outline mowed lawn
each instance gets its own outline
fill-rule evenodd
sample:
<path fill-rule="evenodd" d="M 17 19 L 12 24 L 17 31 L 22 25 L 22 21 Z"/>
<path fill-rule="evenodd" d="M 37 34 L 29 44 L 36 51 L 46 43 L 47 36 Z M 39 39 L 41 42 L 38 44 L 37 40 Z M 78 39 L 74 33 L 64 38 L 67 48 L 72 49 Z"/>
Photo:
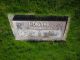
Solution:
<path fill-rule="evenodd" d="M 80 0 L 0 0 L 0 60 L 80 60 Z M 47 16 L 45 15 L 61 16 L 69 16 L 70 20 L 70 25 L 68 35 L 66 41 L 67 42 L 37 42 L 23 41 L 19 41 L 15 40 L 14 35 L 13 36 L 12 31 L 7 17 L 8 13 L 10 13 L 17 14 L 15 13 L 23 14 L 27 14 L 31 13 L 37 15 L 43 15 Z"/>

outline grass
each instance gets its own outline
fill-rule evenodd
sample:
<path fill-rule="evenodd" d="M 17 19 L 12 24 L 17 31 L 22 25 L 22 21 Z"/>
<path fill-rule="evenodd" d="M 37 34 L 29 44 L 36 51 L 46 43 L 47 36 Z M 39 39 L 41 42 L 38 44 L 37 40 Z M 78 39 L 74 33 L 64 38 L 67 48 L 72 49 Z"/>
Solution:
<path fill-rule="evenodd" d="M 15 60 L 13 59 L 18 60 L 80 60 L 80 1 L 78 0 L 1 0 L 0 3 L 0 60 Z M 67 39 L 66 38 L 66 42 L 33 42 L 17 41 L 15 40 L 11 30 L 9 22 L 7 16 L 8 13 L 24 13 L 22 14 L 29 13 L 35 13 L 37 15 L 49 15 L 62 16 L 66 15 L 69 16 L 71 21 L 70 22 L 70 26 Z"/>

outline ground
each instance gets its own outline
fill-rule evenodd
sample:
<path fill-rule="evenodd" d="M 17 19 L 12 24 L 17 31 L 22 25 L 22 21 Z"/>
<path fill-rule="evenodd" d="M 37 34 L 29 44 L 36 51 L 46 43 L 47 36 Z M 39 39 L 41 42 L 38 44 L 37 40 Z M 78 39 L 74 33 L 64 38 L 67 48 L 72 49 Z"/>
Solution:
<path fill-rule="evenodd" d="M 0 3 L 0 60 L 15 60 L 13 59 L 18 60 L 80 60 L 80 0 L 1 0 Z M 22 41 L 16 41 L 12 33 L 9 22 L 7 16 L 10 13 L 15 13 L 13 14 L 20 13 L 18 14 L 23 13 L 21 14 L 29 13 L 27 14 L 32 13 L 36 15 L 45 15 L 62 16 L 66 16 L 66 15 L 70 17 L 70 25 L 68 35 L 66 41 L 67 42 L 38 42 Z"/>

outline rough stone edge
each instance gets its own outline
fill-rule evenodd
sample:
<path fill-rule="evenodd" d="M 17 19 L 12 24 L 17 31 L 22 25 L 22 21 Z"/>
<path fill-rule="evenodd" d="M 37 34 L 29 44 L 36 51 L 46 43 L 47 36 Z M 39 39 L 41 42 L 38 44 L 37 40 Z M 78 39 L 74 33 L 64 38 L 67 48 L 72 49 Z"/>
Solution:
<path fill-rule="evenodd" d="M 68 19 L 66 28 L 63 39 L 62 40 L 66 41 L 69 29 L 70 23 L 70 16 Z"/>
<path fill-rule="evenodd" d="M 13 28 L 13 24 L 12 20 L 14 16 L 14 14 L 8 14 L 8 18 L 11 28 L 12 31 L 14 36 L 16 37 L 14 32 L 15 30 Z"/>

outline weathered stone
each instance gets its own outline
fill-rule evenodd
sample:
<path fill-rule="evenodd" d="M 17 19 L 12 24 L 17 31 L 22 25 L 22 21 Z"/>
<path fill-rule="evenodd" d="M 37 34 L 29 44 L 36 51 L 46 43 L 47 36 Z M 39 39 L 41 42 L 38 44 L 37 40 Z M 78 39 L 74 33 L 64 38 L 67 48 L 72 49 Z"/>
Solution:
<path fill-rule="evenodd" d="M 68 24 L 69 21 L 68 16 L 41 16 L 27 15 L 8 15 L 8 16 L 12 30 L 14 35 L 17 41 L 18 40 L 37 40 L 38 41 L 43 40 L 47 41 L 45 40 L 50 41 L 59 40 L 57 41 L 61 40 L 65 40 L 66 38 L 66 36 L 68 28 L 69 22 Z"/>

